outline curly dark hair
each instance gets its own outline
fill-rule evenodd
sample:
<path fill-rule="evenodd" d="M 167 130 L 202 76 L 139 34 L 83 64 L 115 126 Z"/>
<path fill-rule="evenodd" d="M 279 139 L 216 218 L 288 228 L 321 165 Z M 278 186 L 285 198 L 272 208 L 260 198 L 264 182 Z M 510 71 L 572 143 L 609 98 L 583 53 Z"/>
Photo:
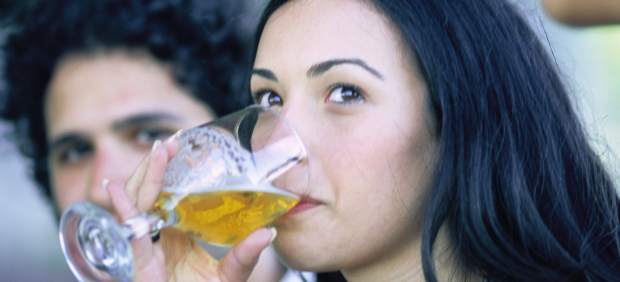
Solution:
<path fill-rule="evenodd" d="M 32 161 L 32 172 L 35 180 L 45 195 L 51 199 L 47 160 L 48 153 L 44 115 L 44 101 L 49 82 L 59 61 L 68 54 L 95 52 L 99 50 L 119 49 L 142 50 L 161 62 L 171 66 L 175 81 L 198 99 L 206 103 L 219 115 L 238 109 L 249 102 L 249 95 L 242 95 L 246 85 L 249 60 L 248 43 L 251 38 L 240 31 L 241 2 L 236 1 L 146 0 L 121 0 L 69 1 L 41 1 L 28 5 L 28 9 L 19 9 L 20 15 L 14 15 L 12 25 L 4 47 L 5 57 L 4 71 L 6 91 L 2 101 L 0 116 L 14 125 L 14 131 L 10 137 L 15 140 L 23 154 Z"/>

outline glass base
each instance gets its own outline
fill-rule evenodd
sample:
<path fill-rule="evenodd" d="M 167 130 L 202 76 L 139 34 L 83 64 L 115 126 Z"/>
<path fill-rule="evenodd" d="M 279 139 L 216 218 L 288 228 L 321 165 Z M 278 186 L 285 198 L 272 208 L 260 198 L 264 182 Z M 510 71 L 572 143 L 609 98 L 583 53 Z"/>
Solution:
<path fill-rule="evenodd" d="M 61 219 L 59 236 L 62 250 L 73 274 L 81 281 L 131 281 L 133 277 L 133 258 L 130 243 L 128 239 L 129 233 L 123 226 L 119 225 L 111 214 L 98 206 L 86 202 L 75 204 L 65 211 Z"/>

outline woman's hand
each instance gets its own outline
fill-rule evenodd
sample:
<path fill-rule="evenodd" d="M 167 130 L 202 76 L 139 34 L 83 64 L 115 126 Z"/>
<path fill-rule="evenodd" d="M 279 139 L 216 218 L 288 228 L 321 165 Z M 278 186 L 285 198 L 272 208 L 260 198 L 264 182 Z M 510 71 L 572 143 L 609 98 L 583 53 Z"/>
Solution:
<path fill-rule="evenodd" d="M 232 249 L 228 253 L 220 262 L 212 257 L 189 236 L 175 229 L 166 229 L 161 231 L 161 239 L 154 244 L 149 236 L 136 239 L 132 243 L 134 257 L 135 281 L 222 281 L 227 282 L 246 281 L 255 265 L 262 250 L 268 246 L 275 236 L 275 229 L 262 228 L 256 231 Z M 167 162 L 176 151 L 176 145 L 172 138 L 164 143 L 156 141 L 149 156 L 145 158 L 127 183 L 113 182 L 106 185 L 119 220 L 124 221 L 150 209 L 153 205 L 160 191 Z"/>

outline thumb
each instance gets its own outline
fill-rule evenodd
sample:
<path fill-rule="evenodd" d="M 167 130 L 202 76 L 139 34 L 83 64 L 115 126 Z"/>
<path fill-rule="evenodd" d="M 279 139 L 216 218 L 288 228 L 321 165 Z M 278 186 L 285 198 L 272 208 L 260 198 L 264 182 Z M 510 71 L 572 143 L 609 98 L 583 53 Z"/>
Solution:
<path fill-rule="evenodd" d="M 256 264 L 261 253 L 275 238 L 277 234 L 276 228 L 261 228 L 251 234 L 240 243 L 228 252 L 219 265 L 222 281 L 233 282 L 247 281 L 247 280 Z"/>

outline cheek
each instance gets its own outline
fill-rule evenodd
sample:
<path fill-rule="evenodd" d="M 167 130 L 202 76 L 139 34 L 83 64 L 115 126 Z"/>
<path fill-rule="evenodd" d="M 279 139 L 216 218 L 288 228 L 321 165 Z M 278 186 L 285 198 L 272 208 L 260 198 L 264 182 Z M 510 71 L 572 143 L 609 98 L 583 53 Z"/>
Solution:
<path fill-rule="evenodd" d="M 418 214 L 420 209 L 419 204 L 425 193 L 432 174 L 431 165 L 432 146 L 421 138 L 405 138 L 401 135 L 396 136 L 391 132 L 384 132 L 377 130 L 370 134 L 354 134 L 342 135 L 338 137 L 341 143 L 348 145 L 331 149 L 328 153 L 329 178 L 335 188 L 340 204 L 345 208 L 357 212 L 364 210 L 375 210 L 376 214 L 396 212 L 400 214 Z"/>
<path fill-rule="evenodd" d="M 391 250 L 413 238 L 412 234 L 419 232 L 419 217 L 422 213 L 422 199 L 427 186 L 424 180 L 428 174 L 416 169 L 424 164 L 422 158 L 418 159 L 406 142 L 383 142 L 383 138 L 366 137 L 364 142 L 342 135 L 339 139 L 344 144 L 358 144 L 323 151 L 327 157 L 324 162 L 325 174 L 335 199 L 329 215 L 319 224 L 331 234 L 329 242 L 324 242 L 322 247 L 339 249 L 352 256 L 334 258 L 338 263 L 354 265 L 367 259 L 381 255 L 387 250 Z M 320 235 L 310 240 L 322 241 Z M 380 229 L 384 232 L 375 232 Z"/>
<path fill-rule="evenodd" d="M 84 173 L 79 172 L 80 168 L 68 169 L 62 168 L 64 169 L 51 169 L 51 181 L 53 196 L 60 210 L 63 210 L 75 202 L 87 200 L 88 194 L 86 180 L 84 177 Z"/>

